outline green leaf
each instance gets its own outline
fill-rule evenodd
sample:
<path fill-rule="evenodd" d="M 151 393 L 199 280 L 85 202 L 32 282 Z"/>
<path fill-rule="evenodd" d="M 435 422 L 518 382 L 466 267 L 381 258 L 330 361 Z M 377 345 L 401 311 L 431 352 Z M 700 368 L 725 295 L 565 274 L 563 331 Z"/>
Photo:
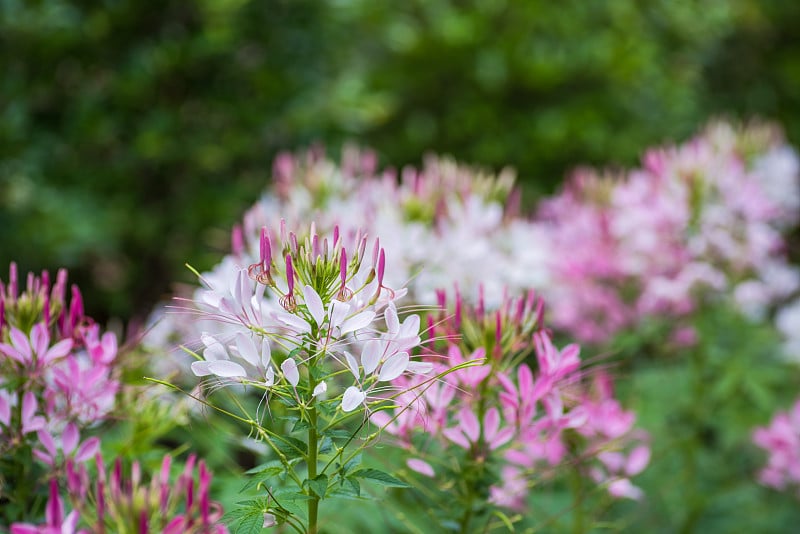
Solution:
<path fill-rule="evenodd" d="M 285 468 L 283 464 L 280 460 L 272 460 L 246 471 L 246 474 L 250 475 L 269 476 L 274 476 L 283 472 L 284 472 Z"/>
<path fill-rule="evenodd" d="M 355 472 L 350 476 L 354 477 L 366 479 L 383 486 L 390 487 L 406 488 L 410 486 L 391 475 L 383 471 L 371 468 L 366 468 Z"/>
<path fill-rule="evenodd" d="M 307 445 L 303 440 L 288 436 L 282 436 L 281 438 L 273 440 L 277 449 L 286 456 L 295 457 L 306 455 L 307 450 Z"/>
<path fill-rule="evenodd" d="M 324 474 L 319 474 L 316 478 L 306 481 L 310 489 L 320 498 L 324 498 L 327 491 L 328 483 L 328 477 Z"/>

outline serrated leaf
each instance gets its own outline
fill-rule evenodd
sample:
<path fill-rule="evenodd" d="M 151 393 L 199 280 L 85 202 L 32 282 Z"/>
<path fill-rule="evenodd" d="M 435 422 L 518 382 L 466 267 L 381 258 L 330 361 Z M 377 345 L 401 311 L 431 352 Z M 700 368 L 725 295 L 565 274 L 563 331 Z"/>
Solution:
<path fill-rule="evenodd" d="M 340 429 L 329 429 L 322 433 L 323 435 L 332 439 L 348 439 L 352 436 L 352 432 L 346 430 Z"/>
<path fill-rule="evenodd" d="M 307 429 L 311 426 L 309 422 L 305 420 L 299 419 L 294 423 L 291 432 L 296 432 Z"/>
<path fill-rule="evenodd" d="M 322 441 L 319 447 L 319 454 L 325 454 L 330 453 L 333 449 L 333 442 L 329 437 L 325 437 Z"/>
<path fill-rule="evenodd" d="M 270 460 L 270 461 L 255 467 L 245 472 L 249 475 L 268 476 L 273 476 L 276 474 L 282 473 L 285 469 L 282 462 L 279 460 Z"/>
<path fill-rule="evenodd" d="M 324 474 L 319 474 L 316 478 L 306 481 L 310 489 L 320 498 L 324 498 L 327 492 L 328 482 L 328 477 Z"/>
<path fill-rule="evenodd" d="M 377 469 L 369 468 L 361 469 L 351 474 L 351 477 L 361 478 L 366 479 L 383 486 L 390 487 L 406 488 L 410 486 L 386 472 Z"/>
<path fill-rule="evenodd" d="M 299 439 L 289 436 L 283 436 L 279 439 L 275 439 L 274 443 L 277 449 L 286 456 L 295 457 L 305 455 L 307 448 L 306 443 Z"/>

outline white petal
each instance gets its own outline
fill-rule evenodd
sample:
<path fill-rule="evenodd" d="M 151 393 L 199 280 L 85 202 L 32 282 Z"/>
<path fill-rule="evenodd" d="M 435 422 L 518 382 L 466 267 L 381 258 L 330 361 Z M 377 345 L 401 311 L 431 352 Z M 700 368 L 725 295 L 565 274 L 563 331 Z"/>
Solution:
<path fill-rule="evenodd" d="M 216 343 L 218 343 L 218 341 L 215 337 L 208 333 L 204 331 L 201 335 L 201 340 L 206 347 L 208 347 Z"/>
<path fill-rule="evenodd" d="M 413 361 L 408 364 L 407 371 L 411 373 L 420 374 L 426 374 L 430 373 L 433 369 L 433 364 L 429 362 L 421 362 Z"/>
<path fill-rule="evenodd" d="M 379 374 L 378 381 L 390 381 L 401 375 L 406 369 L 409 363 L 409 355 L 405 352 L 401 352 L 391 356 L 383 365 Z"/>
<path fill-rule="evenodd" d="M 332 330 L 342 325 L 349 312 L 351 307 L 349 304 L 337 300 L 331 301 L 330 314 L 330 324 Z"/>
<path fill-rule="evenodd" d="M 274 313 L 274 318 L 285 326 L 299 334 L 303 333 L 307 333 L 311 331 L 311 327 L 308 322 L 300 317 L 281 311 Z"/>
<path fill-rule="evenodd" d="M 255 366 L 259 365 L 260 357 L 253 341 L 250 337 L 240 332 L 236 337 L 236 344 L 240 357 L 252 365 Z"/>
<path fill-rule="evenodd" d="M 266 368 L 270 366 L 271 360 L 271 348 L 268 340 L 266 337 L 262 340 L 261 353 L 261 361 L 262 365 Z"/>
<path fill-rule="evenodd" d="M 197 376 L 207 376 L 213 373 L 207 368 L 211 362 L 207 361 L 196 361 L 191 363 L 191 368 L 192 372 Z"/>
<path fill-rule="evenodd" d="M 270 386 L 274 385 L 274 379 L 275 375 L 272 366 L 269 366 L 267 369 L 265 379 L 265 385 L 269 387 Z"/>
<path fill-rule="evenodd" d="M 354 386 L 348 387 L 343 395 L 342 400 L 341 407 L 344 412 L 349 412 L 353 410 L 363 403 L 367 395 Z"/>
<path fill-rule="evenodd" d="M 362 350 L 361 361 L 365 374 L 368 375 L 373 373 L 377 367 L 383 354 L 384 347 L 380 340 L 373 339 L 366 342 Z"/>
<path fill-rule="evenodd" d="M 203 355 L 204 359 L 208 361 L 227 360 L 228 356 L 227 352 L 223 346 L 218 342 L 209 346 L 203 351 Z"/>
<path fill-rule="evenodd" d="M 286 379 L 292 386 L 296 386 L 299 382 L 299 373 L 296 362 L 293 358 L 288 358 L 281 364 L 281 368 Z"/>
<path fill-rule="evenodd" d="M 409 337 L 415 337 L 419 333 L 420 327 L 420 319 L 419 315 L 410 315 L 403 322 L 401 328 L 400 326 L 398 337 L 402 338 Z"/>
<path fill-rule="evenodd" d="M 327 383 L 323 381 L 318 384 L 317 385 L 314 389 L 314 390 L 311 396 L 316 397 L 323 394 L 327 391 Z"/>
<path fill-rule="evenodd" d="M 344 350 L 344 355 L 348 366 L 350 370 L 356 379 L 360 378 L 360 374 L 358 368 L 358 364 L 353 356 L 348 352 Z"/>
<path fill-rule="evenodd" d="M 208 369 L 214 375 L 221 377 L 246 377 L 247 375 L 245 369 L 237 363 L 226 360 L 219 360 L 217 361 L 209 362 Z"/>
<path fill-rule="evenodd" d="M 341 326 L 341 334 L 343 335 L 366 327 L 374 320 L 375 312 L 370 310 L 368 310 L 357 314 L 344 321 L 344 322 Z"/>
<path fill-rule="evenodd" d="M 394 304 L 390 303 L 384 313 L 384 318 L 386 323 L 387 329 L 388 334 L 393 337 L 396 336 L 399 331 L 400 325 L 396 310 Z"/>
<path fill-rule="evenodd" d="M 324 305 L 318 293 L 310 286 L 306 285 L 303 289 L 303 292 L 305 303 L 317 326 L 321 326 L 324 321 L 325 313 Z"/>

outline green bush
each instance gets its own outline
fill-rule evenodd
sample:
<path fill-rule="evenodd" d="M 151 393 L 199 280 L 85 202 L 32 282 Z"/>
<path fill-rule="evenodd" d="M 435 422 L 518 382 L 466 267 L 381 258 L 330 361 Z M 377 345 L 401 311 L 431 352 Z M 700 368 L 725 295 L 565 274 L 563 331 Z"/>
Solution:
<path fill-rule="evenodd" d="M 358 0 L 248 2 L 241 0 L 74 2 L 54 0 L 0 4 L 0 70 L 0 266 L 15 258 L 24 270 L 67 265 L 89 296 L 95 317 L 143 315 L 175 280 L 186 280 L 184 261 L 205 269 L 227 245 L 227 229 L 268 181 L 275 151 L 321 140 L 335 147 L 348 138 L 377 148 L 385 164 L 417 162 L 425 151 L 449 152 L 461 159 L 495 167 L 515 165 L 529 193 L 549 191 L 574 164 L 630 164 L 646 145 L 688 135 L 712 113 L 761 113 L 784 122 L 794 139 L 800 139 L 799 64 L 793 3 L 750 0 L 723 1 L 511 2 L 500 0 L 416 0 L 396 5 Z"/>

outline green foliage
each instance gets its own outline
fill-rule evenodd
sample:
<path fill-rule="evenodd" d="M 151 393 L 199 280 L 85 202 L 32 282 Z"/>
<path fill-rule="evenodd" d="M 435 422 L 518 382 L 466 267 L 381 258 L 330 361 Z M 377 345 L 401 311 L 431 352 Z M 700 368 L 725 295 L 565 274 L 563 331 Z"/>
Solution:
<path fill-rule="evenodd" d="M 397 4 L 353 0 L 140 2 L 96 2 L 53 0 L 42 2 L 5 2 L 0 12 L 1 80 L 0 141 L 0 266 L 15 258 L 26 269 L 66 265 L 87 293 L 90 314 L 100 317 L 145 314 L 173 281 L 190 279 L 182 266 L 187 260 L 204 270 L 228 244 L 228 228 L 268 182 L 274 152 L 319 140 L 335 146 L 348 137 L 377 147 L 387 164 L 415 162 L 429 149 L 490 166 L 516 165 L 529 192 L 551 190 L 569 167 L 579 163 L 630 164 L 646 145 L 689 134 L 712 113 L 763 114 L 785 123 L 792 139 L 800 140 L 800 56 L 797 52 L 796 3 L 763 0 L 570 2 L 483 0 L 418 0 Z"/>

